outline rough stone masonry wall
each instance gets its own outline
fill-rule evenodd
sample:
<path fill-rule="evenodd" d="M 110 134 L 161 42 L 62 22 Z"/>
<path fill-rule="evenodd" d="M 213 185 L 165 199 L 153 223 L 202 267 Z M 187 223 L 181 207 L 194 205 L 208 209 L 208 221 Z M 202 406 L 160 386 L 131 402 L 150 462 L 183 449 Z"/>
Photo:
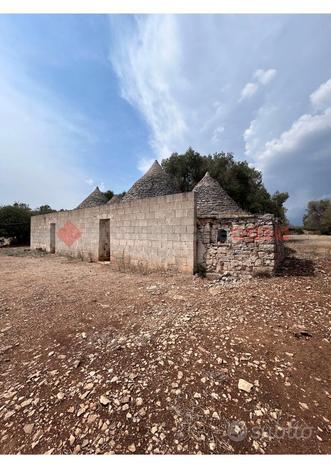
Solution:
<path fill-rule="evenodd" d="M 99 243 L 99 219 L 110 219 L 110 242 L 111 262 L 112 266 L 122 269 L 137 269 L 142 271 L 159 270 L 169 270 L 193 273 L 195 265 L 196 227 L 196 211 L 194 197 L 194 193 L 181 193 L 173 195 L 137 200 L 125 203 L 107 204 L 92 208 L 79 209 L 32 217 L 31 224 L 31 248 L 50 250 L 50 223 L 56 223 L 56 253 L 94 261 L 98 261 Z"/>
<path fill-rule="evenodd" d="M 243 215 L 245 216 L 226 217 L 219 219 L 206 218 L 198 219 L 198 231 L 197 236 L 198 244 L 197 263 L 204 266 L 206 269 L 207 273 L 221 273 L 228 272 L 232 275 L 239 276 L 265 274 L 272 274 L 281 262 L 284 254 L 283 243 L 281 237 L 281 231 L 276 221 L 272 215 L 254 216 L 256 215 Z M 217 232 L 223 228 L 227 233 L 227 240 L 223 243 L 217 241 Z"/>

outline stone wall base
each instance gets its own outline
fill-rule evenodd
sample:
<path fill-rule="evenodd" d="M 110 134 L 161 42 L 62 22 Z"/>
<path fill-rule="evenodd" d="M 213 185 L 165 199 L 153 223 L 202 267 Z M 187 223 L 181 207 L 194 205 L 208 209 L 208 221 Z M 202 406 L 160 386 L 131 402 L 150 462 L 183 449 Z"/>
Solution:
<path fill-rule="evenodd" d="M 280 227 L 276 219 L 271 215 L 245 215 L 220 218 L 198 218 L 197 241 L 198 245 L 197 258 L 197 263 L 205 268 L 207 274 L 220 274 L 228 273 L 232 276 L 242 277 L 246 275 L 257 276 L 272 276 L 284 258 L 284 250 Z"/>

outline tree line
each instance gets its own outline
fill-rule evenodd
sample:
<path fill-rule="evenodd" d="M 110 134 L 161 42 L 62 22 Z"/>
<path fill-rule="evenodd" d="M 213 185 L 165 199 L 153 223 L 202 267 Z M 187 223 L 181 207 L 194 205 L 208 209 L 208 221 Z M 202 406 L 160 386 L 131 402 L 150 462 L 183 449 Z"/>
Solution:
<path fill-rule="evenodd" d="M 303 220 L 304 228 L 309 231 L 313 231 L 313 232 L 327 235 L 331 235 L 331 199 L 323 199 L 321 200 L 315 200 L 309 202 Z"/>
<path fill-rule="evenodd" d="M 13 244 L 28 244 L 30 240 L 30 220 L 32 215 L 43 214 L 55 212 L 49 205 L 43 205 L 33 211 L 28 204 L 15 202 L 13 205 L 0 206 L 0 244 L 1 242 L 1 238 L 10 238 Z"/>
<path fill-rule="evenodd" d="M 218 152 L 211 155 L 202 155 L 190 148 L 183 154 L 174 153 L 168 158 L 163 160 L 161 164 L 166 171 L 174 176 L 182 192 L 191 191 L 204 175 L 208 171 L 211 176 L 217 180 L 224 189 L 243 209 L 252 213 L 269 213 L 273 214 L 280 219 L 282 223 L 287 223 L 286 216 L 286 209 L 284 205 L 289 196 L 287 192 L 276 192 L 272 195 L 268 192 L 263 183 L 262 177 L 262 173 L 249 165 L 247 161 L 235 161 L 233 153 Z"/>

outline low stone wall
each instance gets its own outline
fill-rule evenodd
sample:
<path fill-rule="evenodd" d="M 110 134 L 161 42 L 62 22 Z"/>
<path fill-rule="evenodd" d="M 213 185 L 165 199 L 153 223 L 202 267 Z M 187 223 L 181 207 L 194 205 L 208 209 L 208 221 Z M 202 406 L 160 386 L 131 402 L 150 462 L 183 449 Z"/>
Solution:
<path fill-rule="evenodd" d="M 219 219 L 208 218 L 198 219 L 198 229 L 197 236 L 198 242 L 197 263 L 201 265 L 205 268 L 207 273 L 221 273 L 228 272 L 235 276 L 266 274 L 272 274 L 283 259 L 284 252 L 281 231 L 276 221 L 272 215 L 265 215 L 261 216 L 253 215 L 244 215 L 240 216 L 226 217 Z M 222 236 L 226 235 L 226 239 L 223 243 L 217 240 L 220 230 L 225 231 Z"/>
<path fill-rule="evenodd" d="M 193 273 L 195 265 L 196 235 L 196 213 L 194 193 L 182 193 L 173 195 L 137 200 L 125 203 L 107 204 L 95 207 L 35 216 L 31 218 L 31 249 L 40 248 L 51 252 L 51 224 L 55 225 L 55 253 L 72 256 L 92 261 L 97 261 L 99 257 L 100 220 L 110 219 L 110 262 L 113 267 L 125 270 L 130 269 L 142 271 L 163 270 L 169 270 Z"/>

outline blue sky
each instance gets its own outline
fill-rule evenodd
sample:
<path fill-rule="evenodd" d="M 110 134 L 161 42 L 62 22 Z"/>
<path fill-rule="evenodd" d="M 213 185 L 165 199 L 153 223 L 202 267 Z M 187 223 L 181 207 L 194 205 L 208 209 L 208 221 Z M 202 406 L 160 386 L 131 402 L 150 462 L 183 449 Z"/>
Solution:
<path fill-rule="evenodd" d="M 265 184 L 270 192 L 278 190 L 289 192 L 288 213 L 292 222 L 300 222 L 306 202 L 310 199 L 331 196 L 331 15 L 153 15 L 147 16 L 117 15 L 0 15 L 0 204 L 24 201 L 34 207 L 47 203 L 56 208 L 74 208 L 96 185 L 119 192 L 128 189 L 155 158 L 160 160 L 175 151 L 184 151 L 190 146 L 201 152 L 232 151 L 237 159 L 245 159 L 262 171 Z"/>

